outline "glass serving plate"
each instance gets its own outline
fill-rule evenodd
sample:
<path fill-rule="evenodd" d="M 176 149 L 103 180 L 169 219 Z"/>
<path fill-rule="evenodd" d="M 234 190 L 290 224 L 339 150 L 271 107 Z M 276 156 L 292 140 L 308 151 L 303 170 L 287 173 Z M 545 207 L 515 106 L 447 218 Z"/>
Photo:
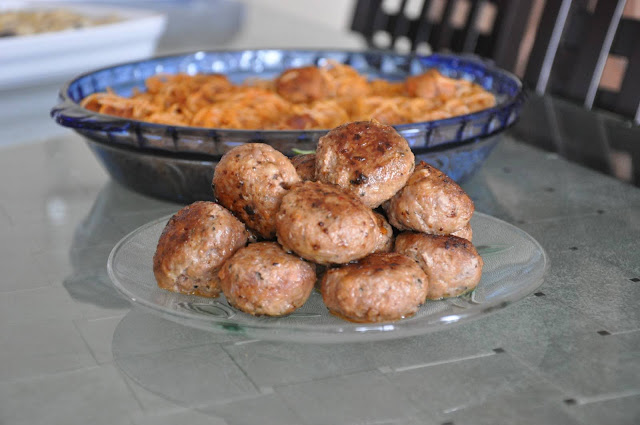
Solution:
<path fill-rule="evenodd" d="M 474 244 L 485 261 L 481 282 L 473 292 L 461 297 L 437 301 L 427 301 L 414 316 L 394 322 L 365 324 L 348 322 L 331 315 L 325 306 L 319 293 L 314 290 L 306 303 L 292 314 L 278 318 L 261 316 L 257 317 L 242 312 L 229 305 L 223 296 L 214 299 L 173 293 L 157 287 L 152 268 L 152 260 L 159 237 L 170 216 L 159 219 L 142 226 L 125 237 L 113 248 L 108 260 L 108 272 L 116 288 L 133 302 L 181 324 L 214 332 L 228 332 L 256 339 L 327 343 L 384 340 L 412 336 L 449 328 L 454 325 L 482 317 L 522 299 L 541 285 L 547 264 L 546 254 L 538 242 L 525 232 L 503 221 L 481 213 L 475 213 L 471 222 L 474 232 Z"/>
<path fill-rule="evenodd" d="M 474 173 L 498 142 L 500 133 L 517 121 L 524 98 L 521 82 L 513 75 L 477 58 L 437 54 L 426 56 L 367 51 L 261 49 L 255 50 L 196 52 L 122 64 L 83 74 L 61 87 L 59 104 L 52 109 L 51 115 L 58 124 L 73 129 L 86 137 L 91 149 L 116 181 L 143 193 L 184 203 L 213 197 L 209 189 L 213 168 L 224 153 L 241 143 L 254 142 L 267 143 L 289 156 L 301 151 L 314 150 L 318 139 L 328 130 L 266 131 L 202 128 L 156 124 L 96 113 L 80 106 L 81 99 L 91 94 L 109 89 L 127 97 L 135 89 L 144 89 L 144 79 L 159 73 L 224 73 L 236 84 L 248 78 L 274 78 L 285 69 L 312 64 L 322 65 L 330 60 L 348 64 L 369 77 L 397 81 L 435 67 L 446 76 L 462 78 L 478 83 L 496 96 L 497 106 L 474 113 L 447 119 L 394 126 L 407 140 L 418 160 L 425 160 L 460 182 Z"/>

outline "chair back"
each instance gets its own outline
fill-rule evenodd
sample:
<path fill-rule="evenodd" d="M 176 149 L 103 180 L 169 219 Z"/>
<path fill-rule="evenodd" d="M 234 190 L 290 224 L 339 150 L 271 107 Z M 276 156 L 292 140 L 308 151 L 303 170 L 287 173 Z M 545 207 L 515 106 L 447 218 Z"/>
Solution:
<path fill-rule="evenodd" d="M 420 53 L 421 45 L 426 44 L 433 50 L 475 55 L 491 60 L 499 67 L 515 73 L 521 59 L 525 61 L 523 83 L 540 95 L 550 94 L 578 102 L 588 109 L 599 107 L 640 123 L 640 20 L 622 15 L 627 0 L 473 0 L 357 0 L 350 29 L 362 34 L 370 48 L 400 50 Z M 618 88 L 604 87 L 600 84 L 607 61 L 612 55 L 627 64 Z M 523 53 L 527 31 L 534 31 L 535 37 L 530 52 Z M 534 4 L 544 2 L 538 23 L 534 22 Z"/>
<path fill-rule="evenodd" d="M 519 46 L 522 40 L 532 8 L 532 2 L 528 0 L 428 0 L 411 1 L 403 0 L 394 2 L 397 8 L 386 6 L 392 2 L 380 0 L 357 0 L 354 12 L 351 29 L 363 35 L 369 47 L 379 49 L 398 49 L 400 43 L 408 44 L 411 52 L 419 51 L 420 44 L 426 44 L 434 51 L 447 51 L 457 53 L 469 53 L 493 60 L 498 66 L 511 71 L 515 69 Z"/>

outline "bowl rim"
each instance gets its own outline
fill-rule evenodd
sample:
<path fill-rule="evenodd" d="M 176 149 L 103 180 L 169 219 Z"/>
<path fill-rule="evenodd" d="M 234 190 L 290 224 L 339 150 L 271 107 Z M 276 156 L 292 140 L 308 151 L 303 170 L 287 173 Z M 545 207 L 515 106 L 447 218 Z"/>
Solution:
<path fill-rule="evenodd" d="M 112 143 L 85 136 L 84 141 L 89 144 L 96 145 L 102 148 L 112 149 L 121 152 L 126 152 L 137 155 L 147 156 L 160 159 L 160 158 L 173 161 L 185 161 L 189 163 L 197 162 L 204 163 L 218 162 L 222 155 L 214 155 L 196 152 L 180 151 L 170 151 L 158 149 L 139 148 L 127 145 Z M 495 138 L 500 131 L 512 127 L 514 122 L 497 131 L 485 134 L 453 143 L 429 147 L 412 147 L 412 152 L 416 155 L 436 154 L 449 151 L 456 148 L 463 148 L 468 146 L 496 142 Z"/>
<path fill-rule="evenodd" d="M 354 54 L 388 56 L 419 60 L 428 58 L 449 61 L 458 61 L 488 73 L 497 74 L 515 84 L 517 89 L 515 95 L 509 96 L 495 106 L 471 113 L 437 120 L 392 125 L 398 132 L 415 130 L 418 125 L 430 130 L 461 122 L 467 122 L 498 114 L 511 106 L 516 106 L 524 102 L 525 94 L 522 81 L 514 74 L 497 66 L 493 62 L 475 55 L 461 54 L 435 53 L 424 55 L 413 52 L 406 54 L 390 51 L 371 49 L 309 49 L 287 48 L 253 48 L 249 49 L 227 49 L 201 50 L 156 56 L 146 59 L 123 62 L 91 70 L 80 74 L 63 84 L 58 93 L 59 103 L 51 109 L 50 115 L 59 125 L 87 130 L 118 131 L 127 130 L 133 124 L 146 128 L 158 130 L 171 128 L 184 134 L 191 132 L 201 133 L 205 132 L 213 134 L 220 132 L 230 135 L 249 135 L 254 139 L 256 135 L 273 136 L 293 136 L 302 135 L 319 137 L 331 129 L 289 130 L 237 129 L 214 127 L 199 127 L 156 123 L 99 113 L 83 107 L 69 95 L 70 87 L 81 79 L 103 72 L 129 65 L 138 65 L 157 60 L 184 58 L 192 57 L 201 54 L 217 54 L 276 51 L 280 52 L 314 54 Z"/>

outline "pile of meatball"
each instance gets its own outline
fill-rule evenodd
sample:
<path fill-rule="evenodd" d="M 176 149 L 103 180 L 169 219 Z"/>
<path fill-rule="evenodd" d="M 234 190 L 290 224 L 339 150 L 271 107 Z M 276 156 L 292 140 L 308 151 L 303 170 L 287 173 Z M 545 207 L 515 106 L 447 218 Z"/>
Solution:
<path fill-rule="evenodd" d="M 423 162 L 417 163 L 407 141 L 390 126 L 372 120 L 347 123 L 330 131 L 319 140 L 316 153 L 289 158 L 267 144 L 249 143 L 234 148 L 223 156 L 215 169 L 212 184 L 216 202 L 199 201 L 183 208 L 170 219 L 160 236 L 153 260 L 153 269 L 159 288 L 182 293 L 216 298 L 222 292 L 231 306 L 251 315 L 280 316 L 290 314 L 304 304 L 316 286 L 331 314 L 353 322 L 376 322 L 393 321 L 412 316 L 426 301 L 459 296 L 474 289 L 480 280 L 483 262 L 472 243 L 472 232 L 469 222 L 474 210 L 474 203 L 459 185 L 439 170 Z"/>

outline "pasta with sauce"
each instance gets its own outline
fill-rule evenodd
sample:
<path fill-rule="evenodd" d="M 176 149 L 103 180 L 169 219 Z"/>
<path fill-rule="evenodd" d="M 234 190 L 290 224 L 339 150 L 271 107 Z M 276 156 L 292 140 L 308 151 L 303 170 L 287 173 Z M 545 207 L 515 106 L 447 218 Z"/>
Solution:
<path fill-rule="evenodd" d="M 467 114 L 494 106 L 496 101 L 494 95 L 477 84 L 466 80 L 450 78 L 433 69 L 398 82 L 376 79 L 369 81 L 352 67 L 334 62 L 322 67 L 311 66 L 287 69 L 274 80 L 249 79 L 240 84 L 234 84 L 223 74 L 176 75 L 155 75 L 145 80 L 146 91 L 136 91 L 129 97 L 123 97 L 109 90 L 87 96 L 81 103 L 83 107 L 100 113 L 149 122 L 173 125 L 212 128 L 282 130 L 330 129 L 348 122 L 374 119 L 384 124 L 394 125 L 435 120 Z"/>

